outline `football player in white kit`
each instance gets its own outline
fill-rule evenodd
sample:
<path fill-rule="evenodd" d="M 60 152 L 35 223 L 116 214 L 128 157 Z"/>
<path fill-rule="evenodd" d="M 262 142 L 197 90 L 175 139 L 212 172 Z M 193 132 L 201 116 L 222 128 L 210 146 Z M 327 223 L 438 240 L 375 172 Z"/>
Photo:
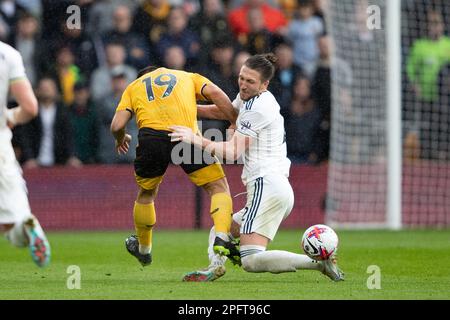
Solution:
<path fill-rule="evenodd" d="M 209 151 L 220 158 L 237 160 L 243 153 L 244 166 L 242 180 L 247 189 L 247 202 L 244 209 L 233 215 L 232 233 L 235 238 L 238 229 L 240 234 L 240 255 L 236 246 L 229 246 L 230 253 L 228 256 L 233 263 L 242 265 L 244 270 L 250 272 L 269 272 L 273 273 L 292 272 L 302 269 L 316 270 L 320 271 L 334 281 L 344 280 L 344 276 L 337 266 L 335 257 L 322 261 L 315 261 L 305 255 L 278 250 L 266 250 L 269 242 L 273 240 L 281 223 L 291 212 L 294 202 L 294 194 L 288 179 L 290 162 L 287 156 L 283 118 L 280 113 L 280 107 L 275 98 L 267 89 L 275 70 L 276 57 L 272 54 L 263 54 L 250 57 L 242 66 L 239 76 L 239 93 L 232 103 L 239 114 L 236 124 L 237 128 L 232 137 L 227 142 L 213 142 L 193 133 L 189 128 L 173 126 L 172 140 L 190 143 Z M 183 281 L 213 281 L 225 273 L 224 263 L 227 258 L 213 254 L 212 246 L 215 236 L 213 228 L 210 233 L 210 245 L 209 250 L 210 266 L 206 269 L 189 273 L 184 277 Z M 199 116 L 224 120 L 221 110 L 214 105 L 199 106 Z"/>
<path fill-rule="evenodd" d="M 12 134 L 10 128 L 26 123 L 35 117 L 38 113 L 38 104 L 30 83 L 27 78 L 20 53 L 10 46 L 0 41 L 0 229 L 6 230 L 6 237 L 13 246 L 20 247 L 29 247 L 33 261 L 40 267 L 46 266 L 50 260 L 50 247 L 47 239 L 37 219 L 31 212 L 28 200 L 27 191 L 20 166 L 16 160 L 11 142 Z M 20 106 L 7 110 L 7 99 L 9 90 Z"/>

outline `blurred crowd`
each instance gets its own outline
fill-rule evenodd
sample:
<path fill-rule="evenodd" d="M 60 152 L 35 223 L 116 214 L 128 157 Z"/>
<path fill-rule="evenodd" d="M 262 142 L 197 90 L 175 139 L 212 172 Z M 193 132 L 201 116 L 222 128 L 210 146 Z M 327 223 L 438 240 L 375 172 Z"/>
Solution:
<path fill-rule="evenodd" d="M 299 163 L 320 163 L 328 158 L 330 106 L 330 50 L 320 1 L 314 0 L 265 1 L 261 0 L 187 0 L 145 0 L 141 1 L 123 0 L 0 0 L 0 40 L 9 43 L 22 53 L 27 74 L 35 90 L 39 103 L 39 116 L 29 124 L 14 129 L 14 143 L 17 157 L 25 168 L 42 166 L 65 165 L 79 166 L 92 163 L 130 163 L 134 158 L 134 144 L 127 156 L 116 156 L 109 126 L 122 93 L 128 84 L 135 79 L 138 70 L 149 65 L 155 65 L 201 73 L 223 89 L 232 101 L 238 93 L 237 78 L 241 66 L 249 56 L 258 53 L 273 52 L 279 57 L 277 72 L 269 88 L 278 99 L 285 122 L 290 159 Z M 202 120 L 202 131 L 215 127 L 225 132 L 228 123 Z M 72 28 L 74 11 L 72 5 L 79 7 L 81 28 Z M 127 128 L 136 137 L 137 129 L 133 120 Z"/>
<path fill-rule="evenodd" d="M 149 65 L 155 65 L 201 73 L 220 86 L 232 101 L 238 93 L 237 78 L 241 66 L 249 56 L 257 53 L 274 52 L 278 58 L 276 74 L 269 88 L 278 100 L 285 121 L 288 156 L 295 163 L 318 164 L 328 159 L 330 142 L 331 95 L 330 50 L 331 45 L 324 18 L 325 0 L 75 0 L 0 0 L 0 40 L 9 43 L 22 54 L 27 74 L 39 99 L 40 115 L 29 124 L 14 129 L 14 144 L 17 156 L 24 167 L 63 165 L 79 166 L 92 163 L 130 163 L 134 158 L 135 138 L 129 155 L 116 156 L 109 126 L 123 91 L 140 69 Z M 435 89 L 437 74 L 448 82 L 450 52 L 445 27 L 450 14 L 441 10 L 450 7 L 440 0 L 405 0 L 404 5 L 404 28 L 408 29 L 410 43 L 403 43 L 405 65 L 404 90 L 410 98 L 404 106 L 415 102 L 435 109 L 435 100 L 444 95 Z M 424 128 L 417 129 L 420 120 L 427 115 L 423 113 L 404 120 L 410 124 L 404 135 L 407 151 L 414 154 L 416 145 L 424 144 Z M 384 54 L 373 49 L 370 31 L 364 29 L 358 39 L 367 44 L 367 53 L 372 55 L 369 63 L 377 64 Z M 202 129 L 219 128 L 224 134 L 228 124 L 220 121 L 202 120 Z M 335 61 L 335 74 L 344 80 L 348 63 Z M 80 27 L 73 28 L 74 15 L 80 12 Z M 137 128 L 133 120 L 127 128 L 136 137 Z M 372 87 L 372 83 L 348 84 L 355 88 L 359 86 Z M 361 52 L 347 52 L 345 56 L 360 56 Z M 383 77 L 381 67 L 372 67 Z M 365 20 L 361 19 L 361 26 L 365 26 Z M 366 6 L 361 12 L 367 15 Z"/>

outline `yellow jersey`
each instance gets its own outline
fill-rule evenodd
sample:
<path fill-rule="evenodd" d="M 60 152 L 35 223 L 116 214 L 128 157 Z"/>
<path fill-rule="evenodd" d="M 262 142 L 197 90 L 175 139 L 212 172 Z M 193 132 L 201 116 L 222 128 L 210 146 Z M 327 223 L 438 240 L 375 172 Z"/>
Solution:
<path fill-rule="evenodd" d="M 197 122 L 197 100 L 207 100 L 202 93 L 203 87 L 212 82 L 199 74 L 164 68 L 159 68 L 142 76 L 129 84 L 123 94 L 116 111 L 127 110 L 135 114 L 138 128 L 151 128 L 155 130 L 164 130 L 169 131 L 168 127 L 174 125 L 181 125 L 191 128 L 194 132 L 198 131 Z"/>

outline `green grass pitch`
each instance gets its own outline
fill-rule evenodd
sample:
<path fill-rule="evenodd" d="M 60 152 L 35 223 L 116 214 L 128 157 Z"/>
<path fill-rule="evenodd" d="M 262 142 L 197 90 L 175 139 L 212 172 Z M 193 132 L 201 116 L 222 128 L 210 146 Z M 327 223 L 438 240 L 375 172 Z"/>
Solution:
<path fill-rule="evenodd" d="M 224 299 L 278 300 L 305 299 L 450 299 L 450 230 L 416 230 L 396 232 L 384 231 L 338 231 L 340 239 L 339 264 L 346 274 L 346 282 L 334 283 L 317 271 L 300 271 L 276 275 L 267 273 L 253 274 L 245 272 L 227 261 L 227 274 L 217 281 L 208 283 L 183 283 L 181 279 L 184 273 L 207 265 L 206 244 L 208 231 L 165 231 L 156 229 L 154 233 L 153 256 L 154 260 L 151 266 L 142 268 L 135 259 L 127 253 L 124 247 L 124 239 L 129 234 L 122 232 L 96 232 L 48 233 L 53 255 L 51 265 L 44 269 L 39 269 L 32 262 L 26 249 L 15 249 L 4 239 L 0 239 L 0 299 L 168 299 L 172 300 L 187 299 L 215 300 Z M 282 230 L 277 236 L 269 249 L 282 249 L 299 252 L 299 243 L 303 230 Z M 73 264 L 81 269 L 81 289 L 67 289 L 68 268 Z M 367 280 L 373 274 L 366 272 L 371 265 L 379 266 L 381 274 L 381 289 L 368 289 Z"/>

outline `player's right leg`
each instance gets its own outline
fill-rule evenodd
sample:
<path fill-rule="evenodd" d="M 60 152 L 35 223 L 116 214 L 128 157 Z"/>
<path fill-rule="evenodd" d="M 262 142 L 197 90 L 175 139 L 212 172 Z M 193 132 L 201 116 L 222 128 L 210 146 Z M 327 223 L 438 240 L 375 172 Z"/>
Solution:
<path fill-rule="evenodd" d="M 216 243 L 213 250 L 218 254 L 227 255 L 227 250 L 223 244 L 230 241 L 229 234 L 231 225 L 233 209 L 232 199 L 230 193 L 228 183 L 221 165 L 217 159 L 211 159 L 212 163 L 208 163 L 202 156 L 200 162 L 196 163 L 195 153 L 199 151 L 189 145 L 185 149 L 191 152 L 191 156 L 185 158 L 190 159 L 191 163 L 187 164 L 183 162 L 180 166 L 188 175 L 190 180 L 196 185 L 203 188 L 211 198 L 210 214 L 214 224 L 216 235 Z"/>
<path fill-rule="evenodd" d="M 215 232 L 216 236 L 213 248 L 214 252 L 224 255 L 229 254 L 229 249 L 226 248 L 230 241 L 229 235 L 231 226 L 233 208 L 232 210 L 232 200 L 229 189 L 228 183 L 225 177 L 223 178 L 207 183 L 201 187 L 210 195 L 211 199 L 210 213 L 214 223 Z"/>

